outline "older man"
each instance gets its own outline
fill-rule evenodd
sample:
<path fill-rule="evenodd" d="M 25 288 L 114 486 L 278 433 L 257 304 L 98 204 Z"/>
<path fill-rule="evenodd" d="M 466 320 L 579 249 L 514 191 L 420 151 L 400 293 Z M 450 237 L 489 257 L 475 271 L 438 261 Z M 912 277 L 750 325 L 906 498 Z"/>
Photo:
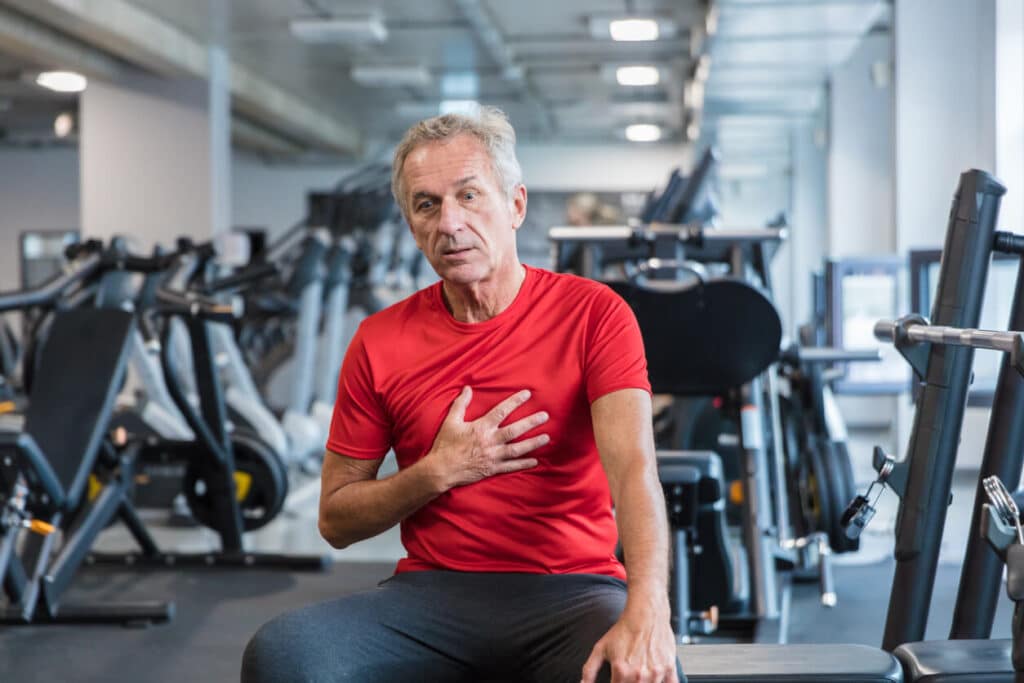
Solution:
<path fill-rule="evenodd" d="M 597 681 L 680 682 L 667 598 L 667 522 L 655 465 L 649 388 L 641 339 L 630 309 L 602 284 L 525 266 L 518 259 L 515 236 L 526 214 L 527 194 L 514 152 L 515 134 L 502 112 L 485 107 L 478 116 L 445 115 L 419 123 L 407 133 L 394 154 L 393 191 L 418 245 L 440 277 L 440 282 L 365 320 L 346 354 L 323 470 L 319 529 L 330 545 L 341 548 L 400 524 L 407 556 L 398 563 L 396 575 L 373 590 L 286 614 L 265 625 L 250 643 L 243 662 L 243 681 L 351 680 L 366 681 Z M 376 478 L 382 458 L 393 447 L 401 469 L 391 477 Z M 615 558 L 616 538 L 621 538 L 627 568 Z"/>

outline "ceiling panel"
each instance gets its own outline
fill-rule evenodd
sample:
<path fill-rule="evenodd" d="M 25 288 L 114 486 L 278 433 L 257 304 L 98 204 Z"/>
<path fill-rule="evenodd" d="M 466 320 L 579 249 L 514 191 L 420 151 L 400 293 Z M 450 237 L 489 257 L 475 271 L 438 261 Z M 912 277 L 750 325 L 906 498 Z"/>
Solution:
<path fill-rule="evenodd" d="M 766 2 L 756 6 L 723 4 L 720 10 L 718 28 L 719 35 L 733 38 L 772 35 L 810 35 L 859 36 L 869 29 L 882 15 L 884 7 L 876 2 L 831 2 L 825 0 L 814 3 Z"/>
<path fill-rule="evenodd" d="M 355 122 L 369 142 L 393 140 L 416 117 L 434 114 L 442 97 L 451 97 L 444 79 L 469 73 L 476 79 L 471 94 L 507 109 L 523 138 L 616 140 L 627 122 L 652 120 L 664 122 L 672 135 L 679 135 L 686 117 L 682 104 L 682 87 L 691 69 L 690 26 L 703 23 L 699 0 L 416 0 L 124 0 L 136 5 L 201 40 L 224 43 L 235 61 L 307 103 Z M 731 117 L 769 136 L 786 136 L 790 122 L 805 119 L 818 104 L 829 70 L 848 56 L 865 30 L 886 22 L 885 0 L 720 0 L 719 32 L 708 41 L 712 58 L 703 119 L 707 131 L 729 130 Z M 290 34 L 289 21 L 298 18 L 372 13 L 381 15 L 390 34 L 385 42 L 371 45 L 306 45 Z M 676 38 L 649 43 L 619 43 L 591 38 L 587 25 L 590 16 L 624 14 L 629 10 L 675 19 L 680 29 Z M 413 87 L 365 87 L 351 81 L 351 66 L 408 64 L 424 65 L 434 79 L 429 85 Z M 610 66 L 637 63 L 656 64 L 663 72 L 661 85 L 640 89 L 621 88 L 604 74 Z M 465 7 L 477 8 L 496 31 L 484 42 Z M 763 123 L 766 116 L 782 119 L 782 127 Z M 509 65 L 523 77 L 507 79 Z M 0 58 L 0 78 L 7 70 Z"/>

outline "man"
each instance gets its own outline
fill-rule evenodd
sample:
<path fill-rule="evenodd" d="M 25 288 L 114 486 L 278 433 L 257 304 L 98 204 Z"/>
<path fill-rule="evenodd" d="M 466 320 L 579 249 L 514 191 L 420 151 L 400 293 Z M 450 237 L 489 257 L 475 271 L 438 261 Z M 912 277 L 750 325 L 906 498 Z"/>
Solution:
<path fill-rule="evenodd" d="M 527 194 L 514 153 L 515 133 L 500 111 L 484 107 L 477 117 L 447 115 L 419 123 L 408 132 L 394 154 L 393 191 L 417 243 L 442 281 L 363 321 L 346 354 L 323 469 L 319 528 L 326 541 L 338 549 L 400 524 L 408 556 L 399 562 L 396 575 L 374 590 L 286 614 L 265 625 L 249 645 L 243 663 L 243 681 L 349 680 L 368 681 L 592 681 L 675 683 L 680 680 L 667 598 L 667 521 L 655 464 L 646 364 L 637 324 L 626 304 L 600 283 L 526 267 L 517 260 L 515 233 L 525 218 Z M 377 479 L 378 467 L 389 448 L 394 448 L 401 469 L 393 476 Z M 614 555 L 617 525 L 629 576 Z"/>

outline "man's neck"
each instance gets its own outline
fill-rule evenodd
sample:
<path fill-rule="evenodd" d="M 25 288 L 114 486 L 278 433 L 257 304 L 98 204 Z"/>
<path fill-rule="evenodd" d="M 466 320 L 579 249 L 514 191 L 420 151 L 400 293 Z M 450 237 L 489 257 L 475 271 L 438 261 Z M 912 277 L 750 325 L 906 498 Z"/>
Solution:
<path fill-rule="evenodd" d="M 525 267 L 516 260 L 507 267 L 496 273 L 487 281 L 463 285 L 455 284 L 445 281 L 442 285 L 442 293 L 447 307 L 457 321 L 469 323 L 479 323 L 493 318 L 508 308 L 515 299 L 525 279 Z"/>

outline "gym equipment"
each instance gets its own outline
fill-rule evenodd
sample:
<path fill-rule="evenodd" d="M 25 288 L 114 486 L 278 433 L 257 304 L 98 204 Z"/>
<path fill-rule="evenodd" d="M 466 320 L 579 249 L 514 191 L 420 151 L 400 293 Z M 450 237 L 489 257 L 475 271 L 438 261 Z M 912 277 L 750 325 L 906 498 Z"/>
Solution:
<path fill-rule="evenodd" d="M 558 263 L 565 243 L 577 243 L 581 249 L 585 276 L 596 262 L 594 248 L 608 244 L 629 244 L 634 251 L 675 251 L 676 259 L 650 258 L 626 269 L 634 271 L 632 281 L 608 283 L 634 308 L 644 339 L 653 391 L 677 396 L 726 395 L 729 420 L 736 425 L 741 496 L 741 526 L 746 557 L 746 584 L 725 595 L 701 584 L 707 574 L 695 571 L 693 601 L 703 607 L 701 595 L 711 594 L 720 600 L 719 633 L 763 642 L 784 641 L 786 626 L 785 608 L 787 585 L 778 580 L 776 563 L 795 564 L 808 558 L 809 539 L 790 539 L 785 472 L 779 435 L 777 397 L 771 367 L 779 357 L 781 322 L 765 291 L 771 291 L 767 265 L 785 234 L 785 229 L 721 230 L 659 224 L 655 225 L 556 227 L 549 230 Z M 715 537 L 699 541 L 703 554 L 719 555 L 731 565 L 729 546 L 712 547 Z M 822 551 L 820 573 L 827 596 L 832 594 L 828 553 Z M 686 278 L 682 281 L 662 281 L 648 276 L 663 269 Z M 714 267 L 728 275 L 706 278 L 705 271 Z M 766 404 L 770 427 L 765 427 Z"/>
<path fill-rule="evenodd" d="M 934 585 L 934 570 L 949 491 L 952 462 L 966 399 L 970 350 L 933 344 L 915 347 L 901 343 L 905 354 L 926 383 L 915 416 L 907 463 L 881 462 L 889 483 L 903 491 L 897 537 L 897 571 L 892 589 L 884 646 L 923 625 L 921 612 L 927 613 L 927 600 Z M 678 652 L 690 681 L 735 683 L 764 680 L 795 681 L 902 681 L 903 671 L 891 654 L 859 646 L 830 645 L 782 646 L 748 645 L 681 645 Z M 951 210 L 935 317 L 944 319 L 976 316 L 989 255 L 993 246 L 1016 249 L 1019 238 L 994 233 L 1000 198 L 1006 191 L 993 177 L 975 170 L 962 173 Z M 954 658 L 977 665 L 963 681 L 1012 680 L 987 677 L 993 661 L 981 661 L 981 653 L 997 651 L 987 640 L 963 644 L 953 641 L 934 648 Z M 910 340 L 909 325 L 887 327 L 899 340 Z M 907 665 L 908 674 L 929 669 Z M 928 585 L 905 584 L 912 577 Z"/>
<path fill-rule="evenodd" d="M 196 518 L 218 534 L 221 550 L 208 553 L 164 553 L 130 527 L 141 548 L 141 553 L 95 553 L 89 557 L 94 562 L 153 567 L 177 565 L 224 566 L 258 566 L 294 569 L 322 569 L 329 559 L 322 556 L 293 556 L 244 552 L 242 533 L 267 523 L 279 510 L 287 491 L 287 475 L 276 454 L 255 436 L 232 428 L 227 419 L 227 410 L 209 323 L 234 321 L 240 312 L 236 307 L 219 303 L 193 290 L 178 291 L 162 286 L 155 293 L 155 313 L 168 320 L 161 332 L 161 361 L 169 394 L 195 436 L 195 441 L 152 440 L 143 435 L 146 446 L 185 461 L 185 494 Z M 173 319 L 183 323 L 190 342 L 197 406 L 191 401 L 170 341 Z M 245 279 L 263 277 L 263 270 L 234 275 L 232 282 L 237 285 Z"/>
<path fill-rule="evenodd" d="M 0 431 L 0 534 L 0 570 L 8 603 L 0 612 L 0 623 L 131 622 L 165 622 L 173 616 L 173 603 L 152 603 L 76 606 L 63 604 L 62 597 L 99 533 L 114 519 L 120 519 L 145 541 L 151 542 L 129 500 L 137 447 L 107 433 L 115 398 L 125 372 L 134 315 L 120 310 L 79 308 L 55 313 L 45 340 L 39 348 L 38 368 L 21 431 Z M 84 258 L 37 289 L 0 295 L 0 310 L 52 304 L 71 287 L 99 274 L 104 264 L 110 265 L 111 253 L 101 254 L 93 244 Z M 160 267 L 162 263 L 132 259 L 128 266 L 143 269 Z M 89 494 L 92 478 L 102 486 L 95 496 Z M 18 554 L 19 539 L 26 528 L 28 533 Z"/>
<path fill-rule="evenodd" d="M 825 367 L 837 363 L 879 361 L 878 351 L 853 351 L 820 347 L 801 347 L 794 344 L 783 351 L 780 358 L 780 374 L 788 384 L 788 393 L 780 402 L 788 480 L 797 484 L 797 495 L 792 496 L 794 531 L 798 537 L 809 537 L 815 533 L 823 533 L 827 538 L 827 552 L 843 553 L 859 549 L 859 539 L 848 537 L 841 522 L 843 510 L 857 494 L 848 446 L 845 425 L 825 376 Z"/>
<path fill-rule="evenodd" d="M 901 645 L 894 652 L 904 665 L 910 681 L 1014 681 L 1014 671 L 1024 672 L 1024 657 L 1021 650 L 1021 601 L 1024 597 L 1024 549 L 1017 506 L 997 475 L 986 475 L 986 469 L 1010 470 L 1011 481 L 1019 481 L 1022 461 L 1019 442 L 1015 447 L 1007 442 L 1024 418 L 1024 403 L 1010 400 L 1005 408 L 999 390 L 1019 386 L 1024 375 L 1024 333 L 981 330 L 929 325 L 923 317 L 914 315 L 895 321 L 880 321 L 874 331 L 879 339 L 893 341 L 905 357 L 914 359 L 914 370 L 927 378 L 931 358 L 922 351 L 942 347 L 980 348 L 1000 350 L 1007 354 L 1000 372 L 1000 380 L 990 424 L 975 506 L 979 513 L 974 517 L 957 600 L 950 642 L 912 642 Z M 1012 641 L 992 641 L 975 638 L 961 639 L 960 632 L 973 628 L 990 633 L 1002 566 L 1005 562 L 1008 570 L 1007 594 L 1015 603 Z M 909 495 L 913 472 L 877 450 L 879 480 L 905 496 Z M 1014 238 L 1011 247 L 1024 254 L 1024 239 Z M 951 398 L 966 401 L 967 386 L 962 386 L 963 395 Z M 1019 310 L 1016 304 L 1024 301 L 1016 299 L 1012 319 L 1017 317 Z M 1017 376 L 1017 383 L 1005 382 L 1011 373 Z M 978 546 L 983 538 L 992 549 Z M 1018 281 L 1018 294 L 1024 287 L 1023 278 Z M 1002 240 L 1001 246 L 1010 246 L 1011 240 Z M 941 539 L 941 525 L 936 535 Z"/>

